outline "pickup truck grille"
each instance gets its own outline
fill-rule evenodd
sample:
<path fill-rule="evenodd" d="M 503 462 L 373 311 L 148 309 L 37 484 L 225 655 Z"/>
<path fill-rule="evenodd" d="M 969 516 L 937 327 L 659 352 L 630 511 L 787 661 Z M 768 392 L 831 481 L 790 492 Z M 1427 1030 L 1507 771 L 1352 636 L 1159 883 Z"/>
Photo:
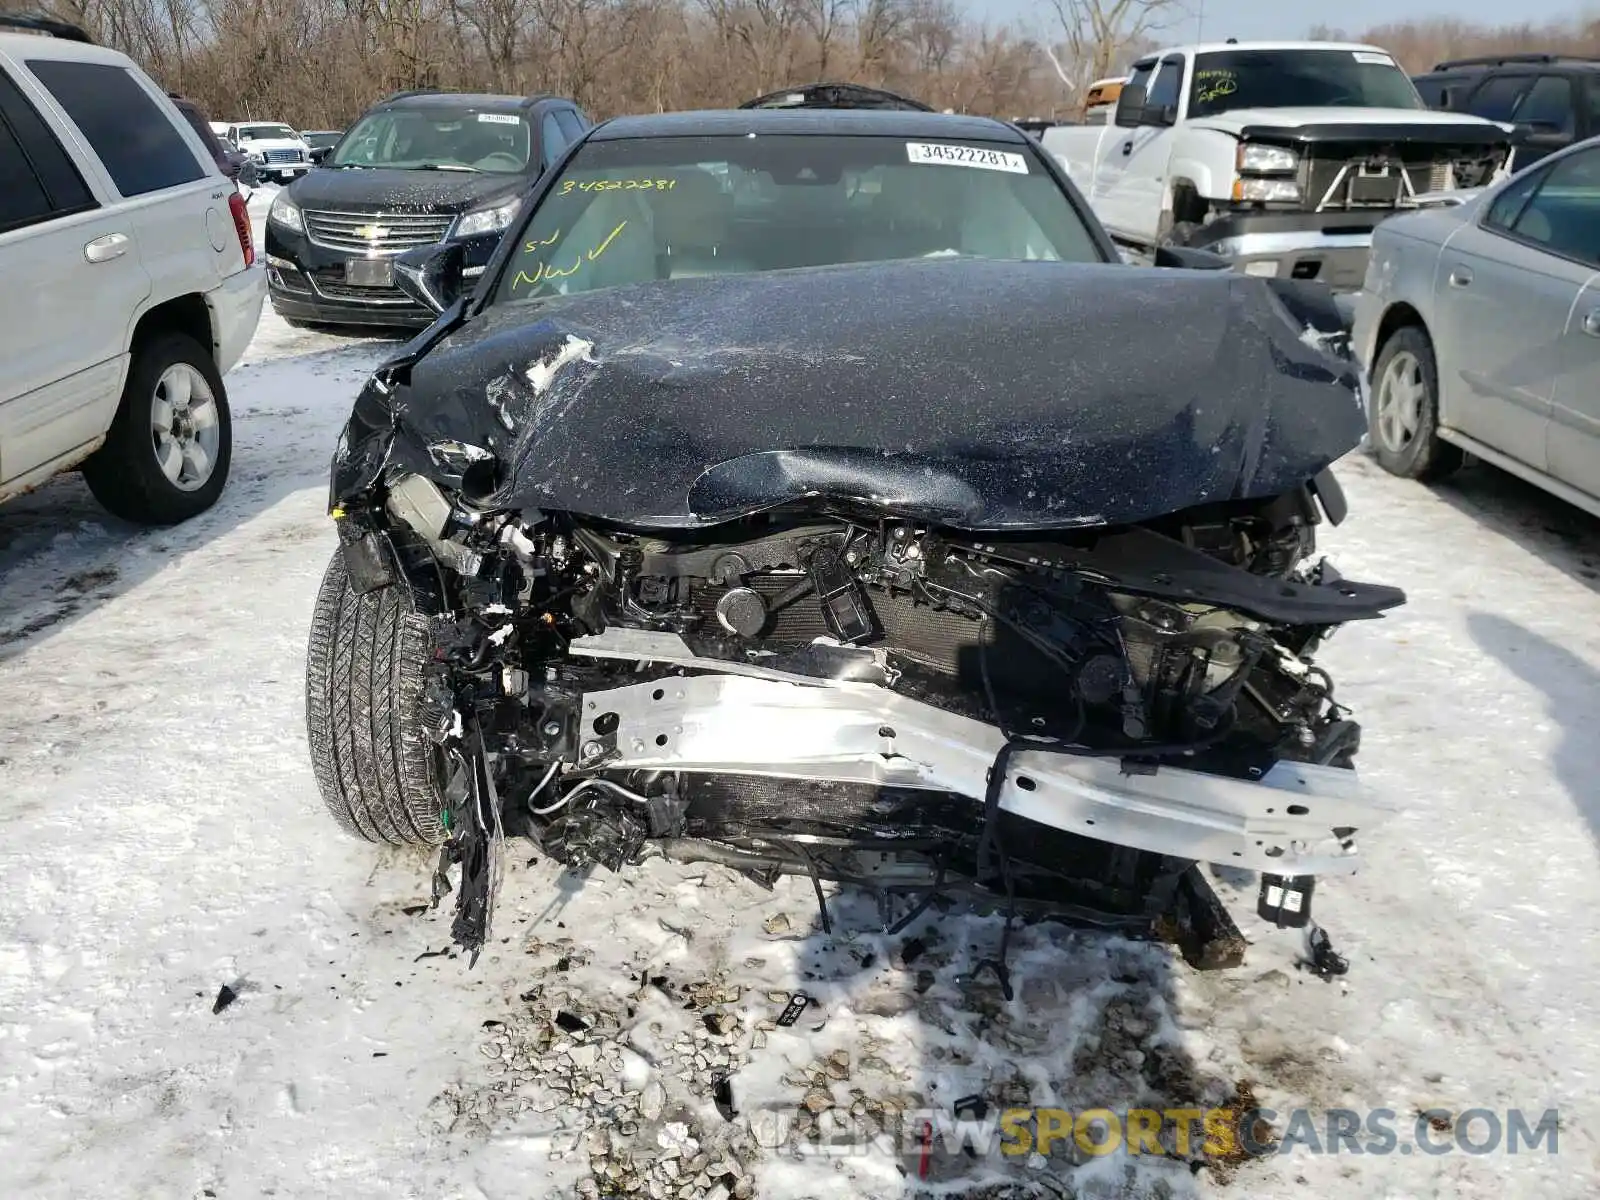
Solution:
<path fill-rule="evenodd" d="M 304 216 L 308 237 L 313 243 L 327 248 L 361 253 L 396 254 L 412 248 L 442 241 L 454 220 L 454 216 L 421 213 L 403 214 L 364 213 L 305 209 Z"/>
<path fill-rule="evenodd" d="M 303 152 L 295 149 L 271 149 L 264 152 L 266 164 L 293 164 L 305 161 Z"/>
<path fill-rule="evenodd" d="M 1452 187 L 1471 187 L 1486 179 L 1494 164 L 1479 147 L 1441 148 L 1430 153 L 1430 147 L 1342 145 L 1321 147 L 1303 162 L 1301 170 L 1302 192 L 1309 210 L 1323 212 L 1386 210 L 1412 207 L 1414 195 Z"/>
<path fill-rule="evenodd" d="M 1362 209 L 1391 209 L 1410 206 L 1412 196 L 1434 189 L 1436 172 L 1440 187 L 1450 168 L 1449 162 L 1404 162 L 1385 156 L 1342 155 L 1338 157 L 1317 157 L 1307 163 L 1305 196 L 1315 211 L 1342 211 Z"/>

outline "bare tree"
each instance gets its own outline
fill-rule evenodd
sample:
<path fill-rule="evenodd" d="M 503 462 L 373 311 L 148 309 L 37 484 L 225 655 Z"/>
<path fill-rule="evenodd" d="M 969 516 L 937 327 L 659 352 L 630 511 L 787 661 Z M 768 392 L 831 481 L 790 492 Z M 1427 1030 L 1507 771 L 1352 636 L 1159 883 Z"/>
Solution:
<path fill-rule="evenodd" d="M 1144 43 L 1152 33 L 1168 26 L 1187 12 L 1184 0 L 1047 0 L 1064 52 L 1063 63 L 1074 89 L 1079 91 L 1094 80 L 1109 76 L 1132 45 Z"/>

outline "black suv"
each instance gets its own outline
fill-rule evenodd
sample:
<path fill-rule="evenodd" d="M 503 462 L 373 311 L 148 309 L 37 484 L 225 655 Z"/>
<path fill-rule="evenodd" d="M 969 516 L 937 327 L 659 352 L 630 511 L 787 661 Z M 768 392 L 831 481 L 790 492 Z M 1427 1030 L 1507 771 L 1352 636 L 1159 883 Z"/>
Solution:
<path fill-rule="evenodd" d="M 1469 58 L 1440 62 L 1429 72 L 1412 79 L 1429 108 L 1466 113 L 1520 127 L 1512 168 L 1519 169 L 1557 150 L 1600 132 L 1600 59 L 1547 54 L 1519 54 Z"/>
<path fill-rule="evenodd" d="M 572 101 L 548 96 L 522 97 L 425 91 L 398 93 L 367 111 L 321 164 L 281 192 L 272 204 L 266 225 L 265 248 L 271 305 L 288 322 L 425 327 L 434 317 L 394 286 L 393 257 L 419 245 L 463 241 L 467 274 L 480 273 L 532 182 L 593 124 Z"/>

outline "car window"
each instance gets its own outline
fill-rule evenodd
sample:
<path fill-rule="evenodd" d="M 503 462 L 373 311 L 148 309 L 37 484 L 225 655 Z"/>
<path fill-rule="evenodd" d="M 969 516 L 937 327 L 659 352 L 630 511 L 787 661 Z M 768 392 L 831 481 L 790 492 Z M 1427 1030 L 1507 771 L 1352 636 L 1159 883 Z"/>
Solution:
<path fill-rule="evenodd" d="M 1506 186 L 1494 199 L 1484 217 L 1484 225 L 1489 228 L 1509 232 L 1526 203 L 1543 179 L 1544 171 L 1535 171 Z"/>
<path fill-rule="evenodd" d="M 522 115 L 514 112 L 480 110 L 469 104 L 430 103 L 425 106 L 385 109 L 364 115 L 342 138 L 324 164 L 337 168 L 372 168 L 518 174 L 525 172 L 531 159 L 531 128 Z"/>
<path fill-rule="evenodd" d="M 1183 59 L 1173 59 L 1161 63 L 1155 75 L 1147 96 L 1147 105 L 1154 107 L 1175 107 L 1179 104 L 1184 63 Z"/>
<path fill-rule="evenodd" d="M 1390 56 L 1376 51 L 1288 48 L 1267 50 L 1227 50 L 1197 54 L 1190 91 L 1188 116 L 1203 117 L 1240 109 L 1300 107 L 1366 107 L 1420 109 L 1426 107 L 1410 79 Z"/>
<path fill-rule="evenodd" d="M 5 72 L 0 69 L 0 231 L 96 207 L 96 203 L 77 168 L 34 107 Z M 42 195 L 45 205 L 41 211 L 37 206 Z"/>
<path fill-rule="evenodd" d="M 1472 115 L 1495 121 L 1509 121 L 1517 101 L 1531 80 L 1531 75 L 1496 75 L 1488 79 L 1468 97 L 1464 105 L 1464 110 Z"/>
<path fill-rule="evenodd" d="M 1138 86 L 1148 88 L 1157 63 L 1151 62 L 1137 65 L 1124 88 Z M 1089 100 L 1092 104 L 1093 97 Z"/>
<path fill-rule="evenodd" d="M 133 74 L 125 68 L 96 63 L 30 59 L 27 67 L 65 111 L 102 162 L 122 196 L 131 197 L 203 179 L 209 173 L 176 128 Z"/>
<path fill-rule="evenodd" d="M 21 146 L 5 121 L 0 118 L 0 234 L 48 219 L 51 214 L 51 201 L 22 154 Z"/>
<path fill-rule="evenodd" d="M 548 168 L 558 158 L 568 143 L 567 139 L 558 122 L 555 114 L 552 110 L 544 115 L 541 126 L 541 162 L 543 167 Z"/>
<path fill-rule="evenodd" d="M 1441 108 L 1446 104 L 1445 95 L 1446 84 L 1443 80 L 1414 79 L 1413 82 L 1424 101 L 1430 108 Z"/>
<path fill-rule="evenodd" d="M 1068 197 L 1027 144 L 968 142 L 958 145 L 869 136 L 775 136 L 756 139 L 729 135 L 584 142 L 524 225 L 497 287 L 496 304 L 649 281 L 915 258 L 964 256 L 1006 260 L 1103 262 L 1098 242 Z"/>
<path fill-rule="evenodd" d="M 565 139 L 568 144 L 579 139 L 587 127 L 586 121 L 578 110 L 569 108 L 564 108 L 556 111 L 555 115 Z"/>
<path fill-rule="evenodd" d="M 266 140 L 296 140 L 298 135 L 286 125 L 278 124 L 253 124 L 238 127 L 239 140 L 245 141 Z"/>
<path fill-rule="evenodd" d="M 174 101 L 176 107 L 199 137 L 209 152 L 216 156 L 224 152 L 222 145 L 199 110 L 190 104 Z"/>
<path fill-rule="evenodd" d="M 1544 175 L 1532 197 L 1516 216 L 1510 231 L 1517 237 L 1544 247 L 1554 253 L 1589 264 L 1600 265 L 1600 148 L 1575 152 L 1556 161 Z"/>
<path fill-rule="evenodd" d="M 1514 111 L 1513 120 L 1518 123 L 1547 125 L 1564 134 L 1571 135 L 1576 132 L 1576 126 L 1571 83 L 1567 77 L 1547 75 L 1539 78 L 1527 92 Z"/>

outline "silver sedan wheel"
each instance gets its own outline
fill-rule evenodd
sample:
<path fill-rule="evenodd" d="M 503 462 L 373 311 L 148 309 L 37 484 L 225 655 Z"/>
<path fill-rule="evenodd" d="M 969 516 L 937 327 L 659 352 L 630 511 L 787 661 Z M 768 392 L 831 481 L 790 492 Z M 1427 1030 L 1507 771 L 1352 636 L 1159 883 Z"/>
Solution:
<path fill-rule="evenodd" d="M 1394 454 L 1403 453 L 1420 432 L 1426 387 L 1419 358 L 1410 351 L 1400 351 L 1390 359 L 1379 382 L 1376 400 L 1377 434 L 1384 448 Z"/>
<path fill-rule="evenodd" d="M 203 374 L 192 366 L 180 362 L 168 367 L 158 381 L 152 409 L 152 442 L 158 465 L 168 480 L 181 491 L 195 491 L 206 485 L 215 470 L 220 446 L 221 430 L 216 399 Z"/>

